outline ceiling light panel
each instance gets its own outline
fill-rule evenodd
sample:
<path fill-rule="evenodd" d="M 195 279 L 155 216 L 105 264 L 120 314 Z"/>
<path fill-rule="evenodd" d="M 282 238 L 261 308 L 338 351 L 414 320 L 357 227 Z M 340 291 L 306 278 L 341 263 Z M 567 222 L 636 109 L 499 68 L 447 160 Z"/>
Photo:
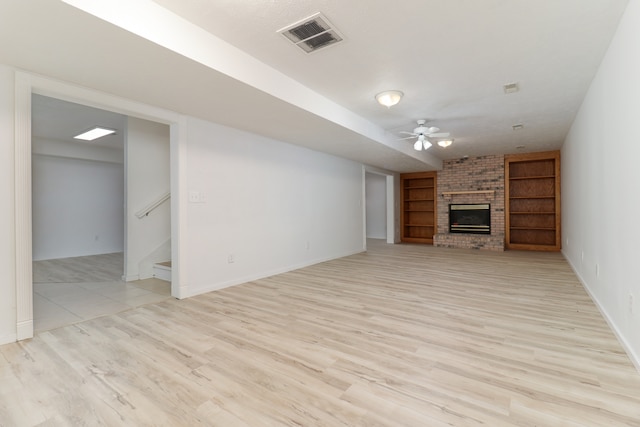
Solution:
<path fill-rule="evenodd" d="M 74 139 L 78 139 L 88 141 L 92 141 L 97 139 L 109 135 L 117 133 L 115 130 L 96 126 L 89 130 L 78 135 L 74 136 Z"/>

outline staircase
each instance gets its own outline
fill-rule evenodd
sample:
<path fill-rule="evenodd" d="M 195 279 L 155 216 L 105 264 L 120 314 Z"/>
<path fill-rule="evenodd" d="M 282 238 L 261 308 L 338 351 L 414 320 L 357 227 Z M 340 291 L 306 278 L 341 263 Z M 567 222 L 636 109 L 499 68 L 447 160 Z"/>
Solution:
<path fill-rule="evenodd" d="M 167 261 L 165 262 L 155 263 L 153 266 L 153 277 L 163 280 L 171 282 L 171 261 Z"/>

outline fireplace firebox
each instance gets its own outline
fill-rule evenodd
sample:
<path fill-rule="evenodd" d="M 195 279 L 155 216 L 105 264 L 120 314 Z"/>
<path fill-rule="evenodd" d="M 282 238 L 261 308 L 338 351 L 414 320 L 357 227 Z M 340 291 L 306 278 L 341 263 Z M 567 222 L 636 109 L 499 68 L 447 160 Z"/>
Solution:
<path fill-rule="evenodd" d="M 491 234 L 490 204 L 449 204 L 449 233 Z"/>

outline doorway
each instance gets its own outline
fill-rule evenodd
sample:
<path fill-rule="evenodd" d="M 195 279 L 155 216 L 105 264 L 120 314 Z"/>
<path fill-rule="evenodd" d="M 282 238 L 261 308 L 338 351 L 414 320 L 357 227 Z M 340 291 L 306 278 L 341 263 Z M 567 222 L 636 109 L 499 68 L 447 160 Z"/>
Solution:
<path fill-rule="evenodd" d="M 395 202 L 394 176 L 387 173 L 371 170 L 365 170 L 365 237 L 368 239 L 377 239 L 384 240 L 388 243 L 393 243 L 397 242 Z"/>
<path fill-rule="evenodd" d="M 146 238 L 144 234 L 128 233 L 141 227 L 132 223 L 127 196 L 147 190 L 149 186 L 140 185 L 138 174 L 128 172 L 132 168 L 139 168 L 139 158 L 155 157 L 156 161 L 166 163 L 161 167 L 145 167 L 145 175 L 152 175 L 155 185 L 161 186 L 162 194 L 169 193 L 169 130 L 168 126 L 50 97 L 32 94 L 32 160 L 33 318 L 35 331 L 42 331 L 121 311 L 144 304 L 163 300 L 170 296 L 170 282 L 152 278 L 151 263 L 145 276 L 140 274 L 138 264 L 146 255 L 164 256 L 157 262 L 170 261 L 170 224 L 170 210 L 168 204 L 145 216 L 146 223 L 142 228 L 152 236 L 152 242 L 137 242 Z M 96 125 L 113 130 L 113 134 L 89 142 L 75 139 L 75 135 Z M 158 251 L 157 236 L 164 240 L 163 254 Z M 152 254 L 140 253 L 150 246 Z M 128 131 L 133 128 L 131 139 Z"/>

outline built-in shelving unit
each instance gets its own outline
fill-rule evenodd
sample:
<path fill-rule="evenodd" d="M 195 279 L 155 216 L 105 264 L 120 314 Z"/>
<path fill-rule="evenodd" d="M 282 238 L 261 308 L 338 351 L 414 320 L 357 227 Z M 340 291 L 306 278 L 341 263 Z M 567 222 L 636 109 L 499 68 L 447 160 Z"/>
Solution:
<path fill-rule="evenodd" d="M 513 249 L 556 251 L 561 249 L 560 216 L 560 155 L 558 151 L 505 156 L 505 178 L 506 248 Z"/>
<path fill-rule="evenodd" d="M 421 172 L 419 173 L 401 174 L 400 178 L 401 192 L 401 240 L 404 242 L 433 244 L 433 236 L 436 231 L 436 172 Z"/>

